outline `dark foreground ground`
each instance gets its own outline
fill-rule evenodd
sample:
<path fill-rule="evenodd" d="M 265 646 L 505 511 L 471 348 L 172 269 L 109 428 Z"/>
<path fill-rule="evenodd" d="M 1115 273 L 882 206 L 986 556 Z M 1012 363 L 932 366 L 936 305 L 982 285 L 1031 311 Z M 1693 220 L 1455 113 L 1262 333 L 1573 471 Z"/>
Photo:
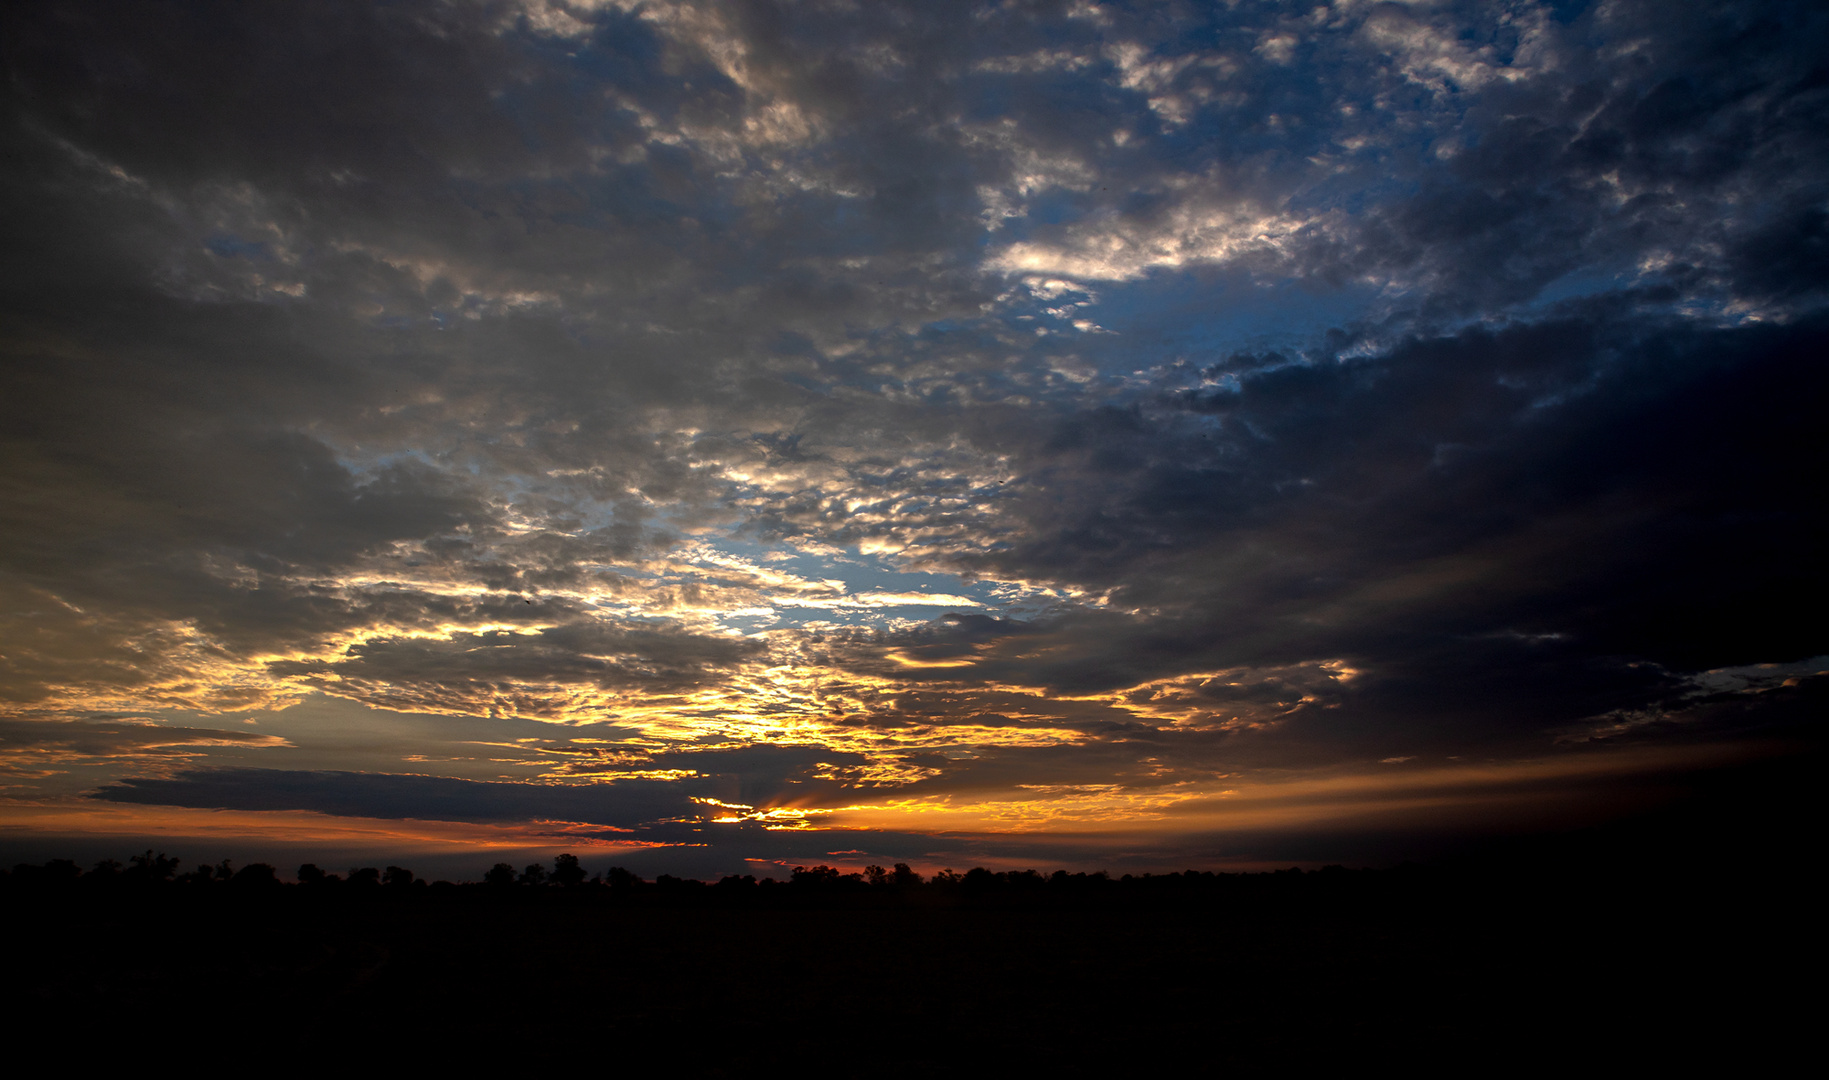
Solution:
<path fill-rule="evenodd" d="M 767 900 L 598 890 L 456 888 L 330 893 L 291 888 L 91 894 L 15 890 L 7 899 L 9 1022 L 22 1037 L 86 1056 L 139 1046 L 173 1058 L 255 1052 L 331 1062 L 345 1053 L 398 1053 L 403 1063 L 453 1055 L 550 1065 L 600 1063 L 728 1076 L 789 1068 L 891 1074 L 1194 1065 L 1268 1072 L 1325 1065 L 1627 1065 L 1714 1060 L 1752 1067 L 1814 1024 L 1816 993 L 1795 978 L 1809 961 L 1800 882 L 1749 882 L 1734 890 L 1647 879 L 1520 881 L 1461 869 L 1238 877 L 1225 884 L 1064 897 L 993 890 L 936 894 L 778 895 Z"/>

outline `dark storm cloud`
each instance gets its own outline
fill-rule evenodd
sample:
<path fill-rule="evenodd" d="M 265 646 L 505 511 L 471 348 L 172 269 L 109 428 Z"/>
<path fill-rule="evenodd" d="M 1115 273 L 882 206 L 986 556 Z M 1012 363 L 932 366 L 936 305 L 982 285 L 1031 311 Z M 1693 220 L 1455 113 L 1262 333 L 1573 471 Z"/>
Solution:
<path fill-rule="evenodd" d="M 1813 614 L 1825 597 L 1814 554 L 1829 537 L 1816 489 L 1826 465 L 1817 421 L 1829 399 L 1818 359 L 1829 346 L 1829 328 L 1813 317 L 1788 326 L 1701 329 L 1594 300 L 1550 320 L 1406 341 L 1384 352 L 1309 358 L 1236 356 L 1197 374 L 1206 387 L 1068 419 L 1032 460 L 1019 497 L 1030 539 L 973 563 L 999 575 L 1063 578 L 1110 590 L 1116 612 L 1070 615 L 1015 625 L 955 616 L 889 642 L 928 662 L 969 657 L 969 670 L 939 666 L 902 673 L 905 679 L 1015 681 L 1079 692 L 1120 688 L 1185 671 L 1342 658 L 1363 671 L 1288 727 L 1364 743 L 1363 751 L 1511 737 L 1668 694 L 1679 671 L 1821 655 L 1829 646 Z"/>
<path fill-rule="evenodd" d="M 815 746 L 757 746 L 650 753 L 641 761 L 632 753 L 612 762 L 613 749 L 599 756 L 606 768 L 571 773 L 609 782 L 574 785 L 471 781 L 439 776 L 245 768 L 189 769 L 168 778 L 132 778 L 98 788 L 91 796 L 105 801 L 204 808 L 251 810 L 306 810 L 343 816 L 486 822 L 556 820 L 629 828 L 673 817 L 698 820 L 697 796 L 743 806 L 771 805 L 788 798 L 838 797 L 839 785 L 815 774 L 831 767 L 859 763 L 860 756 Z M 631 768 L 682 770 L 672 779 L 615 775 Z M 219 734 L 179 731 L 168 737 L 175 743 Z M 24 735 L 39 744 L 46 740 L 30 727 Z M 120 734 L 112 727 L 101 734 Z"/>
<path fill-rule="evenodd" d="M 1287 660 L 1364 649 L 1367 636 L 1391 633 L 1390 615 L 1417 632 L 1568 634 L 1603 652 L 1629 652 L 1693 668 L 1820 652 L 1806 603 L 1774 604 L 1779 597 L 1821 587 L 1808 554 L 1823 538 L 1823 511 L 1808 495 L 1825 466 L 1814 422 L 1827 390 L 1818 363 L 1829 328 L 1814 318 L 1790 326 L 1705 329 L 1636 318 L 1597 302 L 1560 319 L 1406 342 L 1382 354 L 1299 359 L 1235 357 L 1203 372 L 1221 385 L 1071 420 L 1035 473 L 1057 470 L 1064 481 L 1038 480 L 1024 508 L 1036 539 L 984 561 L 1006 572 L 1047 571 L 1108 587 L 1127 605 L 1175 610 L 1219 602 L 1238 661 Z"/>
<path fill-rule="evenodd" d="M 617 784 L 574 787 L 515 783 L 489 783 L 432 776 L 256 769 L 188 770 L 171 779 L 132 779 L 102 787 L 92 797 L 112 802 L 257 811 L 304 810 L 341 816 L 483 822 L 524 821 L 539 819 L 618 824 L 691 813 L 690 790 L 683 785 L 651 781 L 625 781 Z"/>

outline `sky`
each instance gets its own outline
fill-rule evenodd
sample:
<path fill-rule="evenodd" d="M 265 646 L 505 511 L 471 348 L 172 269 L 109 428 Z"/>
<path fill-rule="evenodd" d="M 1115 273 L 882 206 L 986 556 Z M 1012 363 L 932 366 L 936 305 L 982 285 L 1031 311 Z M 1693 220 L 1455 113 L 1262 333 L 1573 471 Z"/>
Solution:
<path fill-rule="evenodd" d="M 402 862 L 472 879 L 493 863 L 575 851 L 590 869 L 783 877 L 793 864 L 1139 870 L 1387 863 L 1501 837 L 1577 828 L 1653 807 L 1708 771 L 1803 754 L 1825 709 L 1825 409 L 1829 396 L 1829 10 L 1806 2 L 1017 3 L 769 2 L 22 3 L 0 10 L 0 856 L 97 858 L 155 847 L 200 860 Z"/>

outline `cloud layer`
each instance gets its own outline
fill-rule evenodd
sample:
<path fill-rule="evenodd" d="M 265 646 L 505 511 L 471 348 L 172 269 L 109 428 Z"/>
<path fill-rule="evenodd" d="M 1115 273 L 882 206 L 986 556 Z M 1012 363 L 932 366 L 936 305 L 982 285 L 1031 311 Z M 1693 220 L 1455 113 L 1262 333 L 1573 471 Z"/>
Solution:
<path fill-rule="evenodd" d="M 1487 3 L 1285 5 L 529 3 L 12 5 L 0 19 L 5 67 L 0 214 L 0 697 L 8 796 L 21 808 L 69 799 L 497 823 L 557 816 L 613 830 L 658 828 L 727 802 L 752 832 L 853 820 L 908 836 L 987 829 L 1011 840 L 1094 820 L 1135 824 L 1141 851 L 1168 815 L 1254 783 L 1483 762 L 1500 771 L 1589 755 L 1625 777 L 1648 747 L 1787 745 L 1823 671 L 1823 347 L 1829 343 L 1829 17 L 1805 4 Z"/>

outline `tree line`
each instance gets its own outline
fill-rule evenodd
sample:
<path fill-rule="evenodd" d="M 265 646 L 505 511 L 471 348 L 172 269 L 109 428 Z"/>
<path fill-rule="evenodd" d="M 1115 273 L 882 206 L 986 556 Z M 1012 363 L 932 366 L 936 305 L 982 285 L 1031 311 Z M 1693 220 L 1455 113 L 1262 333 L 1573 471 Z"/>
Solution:
<path fill-rule="evenodd" d="M 903 862 L 849 873 L 828 865 L 794 866 L 786 879 L 731 874 L 712 882 L 661 874 L 650 881 L 618 865 L 590 874 L 576 855 L 568 853 L 520 867 L 497 861 L 474 883 L 428 882 L 405 866 L 353 867 L 341 875 L 307 862 L 297 868 L 294 883 L 283 880 L 275 866 L 259 861 L 236 867 L 226 859 L 184 871 L 180 860 L 150 849 L 124 862 L 105 858 L 86 871 L 71 859 L 52 859 L 40 865 L 22 863 L 0 873 L 0 889 L 30 891 L 80 889 L 92 891 L 155 887 L 163 889 L 291 889 L 318 892 L 403 892 L 426 889 L 524 893 L 532 891 L 725 894 L 783 890 L 793 894 L 850 895 L 933 893 L 992 894 L 1078 893 L 1212 887 L 1262 878 L 1287 879 L 1305 875 L 1299 867 L 1253 875 L 1193 870 L 1178 873 L 1111 876 L 1108 872 L 1055 872 L 1046 875 L 1035 869 L 995 871 L 980 866 L 961 873 L 947 867 L 925 877 Z M 1333 880 L 1372 873 L 1330 866 L 1306 876 Z"/>

